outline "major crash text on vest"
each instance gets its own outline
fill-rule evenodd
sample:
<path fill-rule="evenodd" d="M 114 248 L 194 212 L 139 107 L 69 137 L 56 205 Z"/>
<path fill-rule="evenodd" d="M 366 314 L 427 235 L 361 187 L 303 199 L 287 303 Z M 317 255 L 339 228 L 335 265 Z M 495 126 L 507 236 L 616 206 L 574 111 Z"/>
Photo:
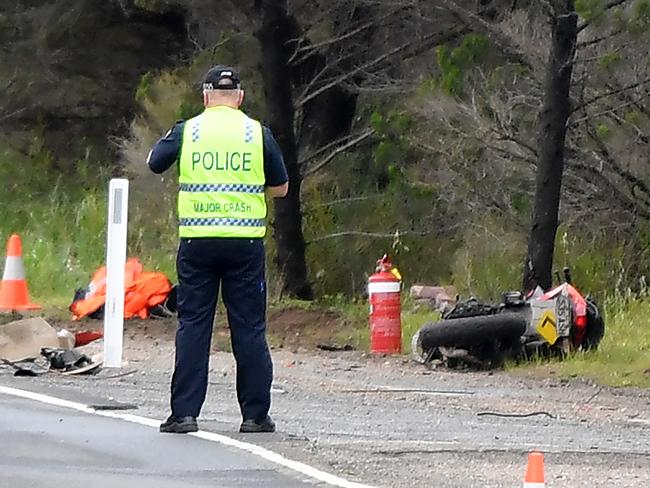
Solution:
<path fill-rule="evenodd" d="M 252 212 L 252 205 L 238 202 L 217 203 L 215 202 L 211 203 L 195 202 L 193 205 L 195 212 L 200 213 L 248 213 Z"/>

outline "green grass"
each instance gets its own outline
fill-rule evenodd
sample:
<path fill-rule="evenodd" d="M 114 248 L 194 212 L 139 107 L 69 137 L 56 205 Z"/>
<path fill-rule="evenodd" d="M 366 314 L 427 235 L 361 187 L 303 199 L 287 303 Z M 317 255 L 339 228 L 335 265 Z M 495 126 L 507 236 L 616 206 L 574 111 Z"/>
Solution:
<path fill-rule="evenodd" d="M 591 352 L 577 352 L 565 360 L 548 363 L 539 362 L 531 366 L 523 366 L 524 370 L 543 375 L 555 374 L 564 377 L 582 377 L 591 379 L 601 384 L 618 387 L 623 386 L 632 386 L 650 388 L 650 298 L 642 299 L 626 300 L 620 298 L 607 300 L 604 308 L 606 324 L 605 336 L 597 351 Z"/>
<path fill-rule="evenodd" d="M 31 155 L 27 156 L 7 150 L 0 150 L 0 210 L 0 246 L 4 246 L 11 234 L 19 233 L 23 244 L 23 256 L 31 298 L 48 309 L 65 310 L 72 300 L 75 289 L 86 287 L 93 272 L 105 262 L 107 186 L 111 176 L 100 164 L 92 162 L 79 162 L 73 175 L 64 175 L 56 168 L 49 155 L 37 147 Z M 159 269 L 169 274 L 172 279 L 176 234 L 176 229 L 166 216 L 157 220 L 142 216 L 136 204 L 130 209 L 129 256 L 141 257 L 146 269 Z"/>
<path fill-rule="evenodd" d="M 64 184 L 65 178 L 54 170 L 47 154 L 28 158 L 5 151 L 0 153 L 0 180 L 4 182 L 0 189 L 0 199 L 3 217 L 0 221 L 0 241 L 3 246 L 12 233 L 19 233 L 23 243 L 23 254 L 31 296 L 38 301 L 47 301 L 47 305 L 61 306 L 70 302 L 75 288 L 89 281 L 89 273 L 103 260 L 104 248 L 104 228 L 106 217 L 105 195 L 100 191 L 96 179 L 79 176 L 77 184 Z"/>
<path fill-rule="evenodd" d="M 438 320 L 440 319 L 440 314 L 437 312 L 425 309 L 426 308 L 416 309 L 412 308 L 410 302 L 406 301 L 406 310 L 403 309 L 402 318 L 402 345 L 404 354 L 411 354 L 411 340 L 413 336 L 425 323 Z"/>

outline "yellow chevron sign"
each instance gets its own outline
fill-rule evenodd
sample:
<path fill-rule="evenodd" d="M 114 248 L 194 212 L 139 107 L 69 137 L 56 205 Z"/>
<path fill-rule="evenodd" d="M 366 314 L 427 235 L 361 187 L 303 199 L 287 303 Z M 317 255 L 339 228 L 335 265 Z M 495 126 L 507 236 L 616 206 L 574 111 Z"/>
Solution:
<path fill-rule="evenodd" d="M 557 317 L 554 311 L 549 309 L 544 312 L 538 321 L 536 327 L 537 332 L 550 344 L 552 345 L 556 342 L 558 338 L 557 329 Z"/>

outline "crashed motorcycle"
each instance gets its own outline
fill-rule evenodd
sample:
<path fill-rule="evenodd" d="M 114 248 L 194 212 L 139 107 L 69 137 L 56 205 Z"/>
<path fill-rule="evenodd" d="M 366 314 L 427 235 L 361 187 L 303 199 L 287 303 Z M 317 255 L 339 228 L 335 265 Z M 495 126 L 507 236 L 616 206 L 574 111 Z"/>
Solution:
<path fill-rule="evenodd" d="M 491 367 L 501 365 L 505 359 L 525 359 L 537 356 L 563 356 L 573 350 L 592 350 L 597 348 L 605 332 L 604 320 L 596 303 L 591 296 L 583 296 L 572 283 L 570 270 L 565 267 L 563 282 L 546 293 L 540 287 L 524 296 L 521 292 L 505 292 L 499 304 L 482 303 L 474 298 L 457 303 L 451 310 L 443 314 L 442 320 L 426 324 L 413 336 L 412 343 L 413 358 L 420 363 L 430 364 L 437 360 L 451 367 L 471 366 L 478 367 Z"/>

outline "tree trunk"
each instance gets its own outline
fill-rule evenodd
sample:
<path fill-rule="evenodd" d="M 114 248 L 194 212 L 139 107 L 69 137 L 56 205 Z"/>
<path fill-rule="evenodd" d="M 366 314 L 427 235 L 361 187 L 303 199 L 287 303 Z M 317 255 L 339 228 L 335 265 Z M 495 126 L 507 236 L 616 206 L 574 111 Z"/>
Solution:
<path fill-rule="evenodd" d="M 262 23 L 257 35 L 261 45 L 261 65 L 265 95 L 270 121 L 270 127 L 282 149 L 289 178 L 289 191 L 287 197 L 275 200 L 275 237 L 277 245 L 278 262 L 283 278 L 283 291 L 290 296 L 302 299 L 313 299 L 313 292 L 308 279 L 305 252 L 305 242 L 302 229 L 302 217 L 300 196 L 301 178 L 298 163 L 298 151 L 294 129 L 294 105 L 289 65 L 290 43 L 294 29 L 292 20 L 287 14 L 287 0 L 261 0 L 258 5 Z"/>
<path fill-rule="evenodd" d="M 545 289 L 552 287 L 552 271 L 555 239 L 558 223 L 558 218 L 564 162 L 565 140 L 570 109 L 570 92 L 577 36 L 577 16 L 574 5 L 574 0 L 553 0 L 554 13 L 552 21 L 552 40 L 546 74 L 544 99 L 538 123 L 538 158 L 535 193 L 533 206 L 532 225 L 529 237 L 528 253 L 525 265 L 523 284 L 525 290 L 531 290 L 538 285 Z"/>
<path fill-rule="evenodd" d="M 325 145 L 349 134 L 356 113 L 358 94 L 351 92 L 343 84 L 334 86 L 320 95 L 306 103 L 302 108 L 301 124 L 297 129 L 298 142 L 301 149 L 307 153 L 311 153 Z M 295 85 L 302 90 L 324 69 L 331 63 L 332 68 L 329 73 L 343 72 L 354 69 L 354 64 L 351 60 L 337 59 L 338 55 L 327 57 L 331 53 L 314 52 L 313 54 L 295 65 L 292 73 Z M 347 8 L 341 9 L 341 13 L 333 12 L 335 30 L 332 34 L 333 38 L 344 34 L 349 29 L 354 29 L 357 23 L 364 23 L 370 20 L 377 9 L 363 6 L 349 7 L 344 1 L 343 3 Z M 376 27 L 370 27 L 353 37 L 355 43 L 369 46 Z M 303 39 L 303 47 L 309 47 L 310 39 Z"/>

